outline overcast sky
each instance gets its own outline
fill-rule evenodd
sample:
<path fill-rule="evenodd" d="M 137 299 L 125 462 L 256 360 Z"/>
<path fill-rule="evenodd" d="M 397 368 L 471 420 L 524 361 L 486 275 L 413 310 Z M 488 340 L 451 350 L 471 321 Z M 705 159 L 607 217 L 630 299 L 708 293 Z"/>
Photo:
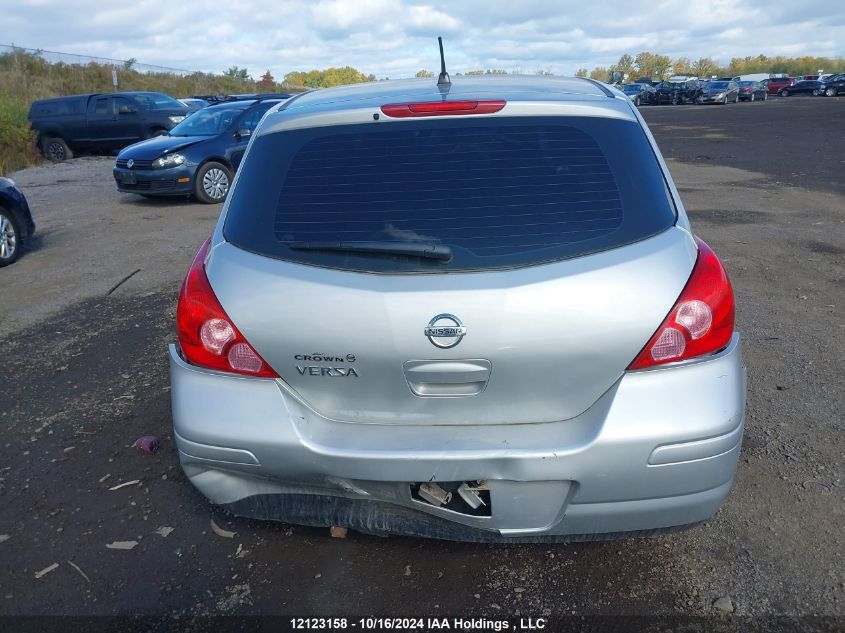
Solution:
<path fill-rule="evenodd" d="M 444 35 L 448 70 L 453 73 L 490 67 L 531 72 L 546 68 L 556 74 L 573 74 L 577 68 L 613 64 L 621 54 L 648 50 L 678 57 L 711 56 L 725 63 L 733 56 L 764 54 L 843 56 L 845 48 L 845 0 L 625 0 L 558 2 L 551 0 L 466 0 L 452 3 L 421 0 L 219 0 L 145 0 L 125 3 L 99 0 L 0 0 L 0 43 L 121 59 L 136 58 L 139 62 L 193 70 L 220 72 L 232 65 L 248 68 L 255 78 L 269 68 L 278 81 L 289 71 L 350 65 L 379 77 L 408 77 L 420 69 L 436 70 L 438 63 L 436 35 Z"/>

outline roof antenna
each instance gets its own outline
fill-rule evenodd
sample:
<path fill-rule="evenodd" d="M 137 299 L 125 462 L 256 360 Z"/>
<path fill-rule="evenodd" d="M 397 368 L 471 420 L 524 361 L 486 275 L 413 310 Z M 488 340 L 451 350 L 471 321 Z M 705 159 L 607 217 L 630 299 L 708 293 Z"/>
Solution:
<path fill-rule="evenodd" d="M 440 53 L 441 63 L 441 71 L 438 78 L 437 85 L 440 86 L 447 86 L 451 84 L 451 81 L 449 75 L 446 71 L 445 59 L 444 55 L 442 37 L 438 36 L 439 49 Z"/>

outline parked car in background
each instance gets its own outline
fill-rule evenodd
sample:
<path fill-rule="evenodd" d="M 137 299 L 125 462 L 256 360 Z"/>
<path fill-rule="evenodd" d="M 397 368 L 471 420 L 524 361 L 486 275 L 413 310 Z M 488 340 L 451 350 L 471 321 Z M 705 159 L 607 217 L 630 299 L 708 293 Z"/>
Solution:
<path fill-rule="evenodd" d="M 192 113 L 209 106 L 210 104 L 209 102 L 203 99 L 195 98 L 180 98 L 179 101 L 188 107 L 190 113 Z"/>
<path fill-rule="evenodd" d="M 243 93 L 241 94 L 211 95 L 194 95 L 192 99 L 199 99 L 204 101 L 211 105 L 227 102 L 242 100 L 249 100 L 275 98 L 280 99 L 289 99 L 292 95 L 288 93 Z"/>
<path fill-rule="evenodd" d="M 753 73 L 736 76 L 731 79 L 738 82 L 746 81 L 750 81 L 761 82 L 767 80 L 771 78 L 771 74 L 767 73 Z"/>
<path fill-rule="evenodd" d="M 767 91 L 764 85 L 758 81 L 740 81 L 738 84 L 738 97 L 740 101 L 749 101 L 766 100 L 768 95 Z"/>
<path fill-rule="evenodd" d="M 671 82 L 683 82 L 691 80 L 697 80 L 701 79 L 699 77 L 691 74 L 676 74 L 671 76 L 667 80 Z"/>
<path fill-rule="evenodd" d="M 226 102 L 204 108 L 193 114 L 171 130 L 169 134 L 150 139 L 127 147 L 118 154 L 113 172 L 118 191 L 149 196 L 193 195 L 203 203 L 218 203 L 224 200 L 252 133 L 265 112 L 282 101 L 278 99 L 259 99 Z"/>
<path fill-rule="evenodd" d="M 622 537 L 687 526 L 710 517 L 728 496 L 736 469 L 744 426 L 745 377 L 730 280 L 715 253 L 694 235 L 660 151 L 631 107 L 602 84 L 577 79 L 453 77 L 448 91 L 431 79 L 377 82 L 313 91 L 268 114 L 258 128 L 212 237 L 203 244 L 187 273 L 176 308 L 177 343 L 169 347 L 174 439 L 186 477 L 208 498 L 242 516 L 379 533 L 477 541 Z"/>
<path fill-rule="evenodd" d="M 214 105 L 221 102 L 228 100 L 224 95 L 194 95 L 189 98 L 201 100 L 205 102 L 209 105 Z"/>
<path fill-rule="evenodd" d="M 791 87 L 795 82 L 795 78 L 791 77 L 781 77 L 777 78 L 771 78 L 762 82 L 766 87 L 768 95 L 775 95 L 779 94 L 781 89 Z"/>
<path fill-rule="evenodd" d="M 651 105 L 656 103 L 656 90 L 650 84 L 642 83 L 626 83 L 618 87 L 631 99 L 635 106 L 646 105 Z"/>
<path fill-rule="evenodd" d="M 20 256 L 23 243 L 35 234 L 35 226 L 28 203 L 23 193 L 11 179 L 0 177 L 0 267 L 4 267 L 16 261 Z"/>
<path fill-rule="evenodd" d="M 661 82 L 659 86 L 656 86 L 656 92 L 655 103 L 660 104 L 670 104 L 675 105 L 697 103 L 702 94 L 702 90 L 699 86 L 697 79 L 686 79 L 688 80 L 674 81 L 668 80 Z"/>
<path fill-rule="evenodd" d="M 820 94 L 820 90 L 822 83 L 816 80 L 802 80 L 794 83 L 793 85 L 781 88 L 778 93 L 781 97 L 785 97 L 797 95 L 816 95 Z"/>
<path fill-rule="evenodd" d="M 820 94 L 830 97 L 845 94 L 845 73 L 841 73 L 832 75 L 823 81 L 819 89 Z"/>
<path fill-rule="evenodd" d="M 279 99 L 289 99 L 292 95 L 288 93 L 245 93 L 243 94 L 235 94 L 224 97 L 225 100 L 243 100 L 266 99 L 272 98 Z"/>
<path fill-rule="evenodd" d="M 736 103 L 739 99 L 739 87 L 737 83 L 732 80 L 712 80 L 703 87 L 699 102 L 704 104 L 711 103 L 727 104 L 729 102 Z"/>
<path fill-rule="evenodd" d="M 38 132 L 37 143 L 46 157 L 55 162 L 71 159 L 76 151 L 106 152 L 118 150 L 140 140 L 163 134 L 183 120 L 189 112 L 187 106 L 170 96 L 155 92 L 123 92 L 108 94 L 89 94 L 38 100 L 32 103 L 28 116 L 31 128 Z"/>

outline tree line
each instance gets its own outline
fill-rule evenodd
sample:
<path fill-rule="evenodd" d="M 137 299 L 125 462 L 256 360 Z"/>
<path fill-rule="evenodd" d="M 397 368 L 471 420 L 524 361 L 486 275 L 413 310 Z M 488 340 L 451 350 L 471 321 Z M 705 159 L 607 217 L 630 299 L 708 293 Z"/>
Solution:
<path fill-rule="evenodd" d="M 606 81 L 612 71 L 620 71 L 632 79 L 639 77 L 650 77 L 654 79 L 664 79 L 672 75 L 689 74 L 704 78 L 715 76 L 732 76 L 757 73 L 784 74 L 796 76 L 817 74 L 820 69 L 824 72 L 845 72 L 845 59 L 810 56 L 795 57 L 758 55 L 732 58 L 728 64 L 723 65 L 710 57 L 702 57 L 693 61 L 686 57 L 671 58 L 665 55 L 648 52 L 641 52 L 635 56 L 623 54 L 617 63 L 608 67 L 598 66 L 589 71 L 585 68 L 579 68 L 575 75 Z"/>
<path fill-rule="evenodd" d="M 608 81 L 614 71 L 622 72 L 630 80 L 641 77 L 664 79 L 672 75 L 689 74 L 704 78 L 759 73 L 785 74 L 795 76 L 816 74 L 820 69 L 826 72 L 845 72 L 845 59 L 810 56 L 793 57 L 760 55 L 733 58 L 726 64 L 722 64 L 710 57 L 701 57 L 695 60 L 683 56 L 675 58 L 654 52 L 644 51 L 634 55 L 622 54 L 616 64 L 608 66 L 597 66 L 591 70 L 582 67 L 575 71 L 576 76 Z M 377 81 L 375 75 L 367 74 L 351 66 L 288 72 L 281 83 L 276 83 L 269 70 L 255 83 L 263 90 L 268 92 L 280 88 L 289 90 L 323 88 L 354 83 Z M 510 71 L 498 68 L 472 70 L 454 74 L 458 76 L 525 74 L 523 70 L 518 68 Z M 224 72 L 224 76 L 250 82 L 254 82 L 247 69 L 233 66 Z M 435 73 L 424 68 L 416 73 L 416 77 L 434 77 Z M 538 69 L 532 74 L 543 75 L 552 75 L 551 69 Z"/>
<path fill-rule="evenodd" d="M 257 82 L 258 87 L 265 92 L 270 92 L 278 88 L 297 91 L 305 89 L 322 88 L 358 83 L 377 81 L 374 74 L 366 74 L 352 67 L 346 66 L 344 67 L 332 67 L 324 69 L 316 69 L 308 71 L 296 71 L 290 72 L 285 75 L 281 84 L 277 84 L 269 69 L 262 76 Z M 254 81 L 249 73 L 248 69 L 232 66 L 224 72 L 224 76 L 231 77 L 250 82 Z"/>

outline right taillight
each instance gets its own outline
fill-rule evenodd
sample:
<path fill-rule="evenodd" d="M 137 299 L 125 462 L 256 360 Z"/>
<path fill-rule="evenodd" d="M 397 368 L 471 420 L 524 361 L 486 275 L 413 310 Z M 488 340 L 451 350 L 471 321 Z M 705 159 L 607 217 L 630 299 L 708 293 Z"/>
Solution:
<path fill-rule="evenodd" d="M 264 378 L 278 378 L 277 374 L 252 347 L 229 318 L 213 291 L 206 275 L 204 261 L 210 245 L 210 238 L 202 245 L 186 275 L 178 300 L 176 317 L 179 346 L 186 360 L 194 365 L 219 371 Z"/>
<path fill-rule="evenodd" d="M 732 288 L 726 272 L 714 252 L 701 240 L 696 238 L 698 249 L 697 260 L 687 284 L 669 314 L 628 369 L 641 369 L 672 362 L 677 362 L 717 352 L 728 345 L 734 332 L 735 308 Z"/>

